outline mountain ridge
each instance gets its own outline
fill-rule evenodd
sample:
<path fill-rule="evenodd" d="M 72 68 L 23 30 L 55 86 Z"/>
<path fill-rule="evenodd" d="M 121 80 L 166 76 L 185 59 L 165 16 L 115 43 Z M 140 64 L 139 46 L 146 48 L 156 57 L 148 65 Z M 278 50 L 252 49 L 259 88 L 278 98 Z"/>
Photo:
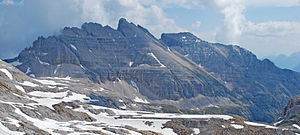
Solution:
<path fill-rule="evenodd" d="M 111 88 L 116 88 L 120 89 L 124 87 L 125 91 L 130 91 L 134 90 L 144 96 L 147 101 L 157 104 L 161 103 L 169 105 L 173 105 L 180 108 L 189 107 L 195 109 L 204 109 L 215 105 L 221 109 L 225 108 L 240 107 L 240 109 L 234 110 L 229 109 L 230 113 L 241 115 L 251 120 L 263 121 L 270 122 L 280 114 L 280 109 L 284 107 L 287 102 L 289 97 L 299 94 L 300 85 L 296 83 L 300 78 L 298 73 L 288 70 L 282 70 L 278 68 L 269 60 L 258 60 L 256 56 L 249 51 L 238 46 L 228 46 L 217 43 L 209 43 L 202 40 L 190 33 L 163 34 L 160 40 L 155 38 L 151 33 L 141 26 L 127 22 L 126 19 L 120 19 L 118 27 L 116 30 L 108 26 L 104 26 L 94 23 L 84 23 L 81 28 L 64 28 L 60 35 L 45 38 L 41 37 L 33 43 L 33 46 L 22 51 L 18 57 L 6 61 L 9 63 L 14 63 L 16 67 L 28 75 L 39 77 L 47 76 L 58 77 L 64 77 L 69 76 L 77 78 L 87 78 L 102 85 L 106 85 Z M 287 76 L 291 78 L 291 84 L 289 84 Z"/>

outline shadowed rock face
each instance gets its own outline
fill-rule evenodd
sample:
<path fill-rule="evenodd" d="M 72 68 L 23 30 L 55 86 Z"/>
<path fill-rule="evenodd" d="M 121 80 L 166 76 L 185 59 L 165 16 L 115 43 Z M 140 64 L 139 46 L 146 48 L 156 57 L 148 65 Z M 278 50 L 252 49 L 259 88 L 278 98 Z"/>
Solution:
<path fill-rule="evenodd" d="M 296 131 L 300 132 L 300 127 L 299 129 L 300 121 L 300 95 L 298 95 L 291 98 L 286 106 L 283 110 L 280 117 L 273 123 L 277 126 L 288 128 L 292 128 L 298 130 Z"/>
<path fill-rule="evenodd" d="M 250 119 L 261 121 L 266 121 L 270 122 L 280 114 L 280 110 L 285 106 L 289 98 L 290 97 L 300 93 L 300 74 L 290 70 L 280 69 L 275 66 L 272 62 L 267 59 L 263 60 L 259 60 L 256 56 L 249 51 L 238 46 L 232 45 L 224 45 L 216 43 L 210 43 L 203 41 L 190 33 L 174 33 L 172 34 L 162 34 L 161 41 L 169 48 L 180 53 L 193 61 L 213 75 L 216 78 L 223 81 L 225 86 L 232 91 L 240 95 L 239 100 L 248 105 L 247 108 L 251 111 Z"/>
<path fill-rule="evenodd" d="M 182 98 L 189 98 L 198 96 L 199 94 L 211 97 L 227 97 L 227 99 L 233 95 L 227 88 L 202 68 L 199 67 L 193 62 L 179 54 L 168 51 L 160 42 L 145 29 L 132 23 L 127 22 L 125 19 L 120 19 L 117 31 L 108 26 L 104 26 L 94 23 L 84 23 L 81 28 L 64 28 L 60 35 L 46 38 L 41 37 L 33 43 L 33 47 L 23 50 L 18 57 L 10 60 L 5 61 L 10 62 L 17 61 L 23 64 L 15 66 L 28 75 L 39 77 L 48 76 L 54 76 L 63 77 L 67 76 L 76 77 L 87 77 L 95 82 L 102 83 L 106 81 L 112 81 L 116 82 L 124 79 L 128 84 L 132 84 L 141 94 L 153 100 L 169 99 L 176 100 Z"/>

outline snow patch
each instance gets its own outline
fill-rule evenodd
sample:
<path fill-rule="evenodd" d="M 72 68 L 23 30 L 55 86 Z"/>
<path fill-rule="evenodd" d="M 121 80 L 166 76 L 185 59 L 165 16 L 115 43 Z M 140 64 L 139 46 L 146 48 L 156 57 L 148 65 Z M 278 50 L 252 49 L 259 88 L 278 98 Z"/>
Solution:
<path fill-rule="evenodd" d="M 129 63 L 129 67 L 130 67 L 134 64 L 133 63 L 131 60 Z"/>
<path fill-rule="evenodd" d="M 80 64 L 80 67 L 85 70 L 86 70 L 84 66 Z"/>
<path fill-rule="evenodd" d="M 27 69 L 25 73 L 26 74 L 30 73 L 31 72 L 31 68 L 29 67 L 27 67 Z"/>
<path fill-rule="evenodd" d="M 72 78 L 68 76 L 63 78 L 59 77 L 44 77 L 50 79 L 61 80 L 70 81 L 71 79 Z"/>
<path fill-rule="evenodd" d="M 277 127 L 272 126 L 264 124 L 252 122 L 246 121 L 244 121 L 245 124 L 253 126 L 259 126 L 267 128 L 277 129 Z"/>
<path fill-rule="evenodd" d="M 35 75 L 34 74 L 30 74 L 29 76 L 35 78 Z"/>
<path fill-rule="evenodd" d="M 285 120 L 283 119 L 273 124 L 275 126 L 276 126 Z"/>
<path fill-rule="evenodd" d="M 27 93 L 32 96 L 40 97 L 47 98 L 62 98 L 66 96 L 67 95 L 67 91 L 65 92 L 60 92 L 56 93 L 50 92 L 34 91 Z"/>
<path fill-rule="evenodd" d="M 3 135 L 24 135 L 24 133 L 15 131 L 12 131 L 10 130 L 6 127 L 0 122 L 0 134 Z"/>
<path fill-rule="evenodd" d="M 77 48 L 72 44 L 69 45 L 73 48 L 73 49 L 77 51 Z"/>
<path fill-rule="evenodd" d="M 296 124 L 293 124 L 292 126 L 298 129 L 300 129 L 300 126 Z"/>
<path fill-rule="evenodd" d="M 146 99 L 144 100 L 138 97 L 135 97 L 134 101 L 136 102 L 143 103 L 147 103 L 148 104 L 149 103 Z"/>
<path fill-rule="evenodd" d="M 15 85 L 16 88 L 21 91 L 25 93 L 25 91 L 23 87 L 18 85 Z"/>
<path fill-rule="evenodd" d="M 15 125 L 18 127 L 20 126 L 19 122 L 21 121 L 14 119 L 13 119 L 9 117 L 5 117 L 8 119 L 8 123 Z"/>
<path fill-rule="evenodd" d="M 42 120 L 35 118 L 33 118 L 25 114 L 18 108 L 17 109 L 16 107 L 15 112 L 18 114 L 22 116 L 29 121 L 33 122 L 33 126 L 34 125 L 39 128 L 43 130 L 48 132 L 53 135 L 58 135 L 58 133 L 52 132 L 56 129 L 62 130 L 65 131 L 75 131 L 73 130 L 74 129 L 67 127 L 71 125 L 65 122 L 59 122 L 51 119 L 45 118 L 47 119 Z"/>
<path fill-rule="evenodd" d="M 48 80 L 44 80 L 34 79 L 34 80 L 39 82 L 45 85 L 53 85 L 51 86 L 56 85 L 62 85 L 66 86 L 66 84 L 60 83 L 54 82 L 56 81 Z"/>
<path fill-rule="evenodd" d="M 167 48 L 170 53 L 171 51 L 169 47 L 168 46 Z"/>
<path fill-rule="evenodd" d="M 139 88 L 135 82 L 133 81 L 131 81 L 131 85 L 136 88 L 137 92 L 139 93 Z"/>
<path fill-rule="evenodd" d="M 146 53 L 149 55 L 153 57 L 161 66 L 159 67 L 166 67 L 166 66 L 162 64 L 156 56 L 152 53 Z"/>
<path fill-rule="evenodd" d="M 194 134 L 200 134 L 200 132 L 199 128 L 193 128 Z"/>
<path fill-rule="evenodd" d="M 0 69 L 1 72 L 5 73 L 7 77 L 11 80 L 13 80 L 13 77 L 11 73 L 6 69 L 2 69 L 4 68 Z"/>
<path fill-rule="evenodd" d="M 68 102 L 76 100 L 78 100 L 82 102 L 83 102 L 87 101 L 84 99 L 90 99 L 86 95 L 74 93 L 74 92 L 70 95 L 68 97 L 68 91 L 64 92 L 54 93 L 49 92 L 33 91 L 35 92 L 30 92 L 29 95 L 35 96 L 37 97 L 32 97 L 31 99 L 38 102 L 39 103 L 29 103 L 32 105 L 43 105 L 48 107 L 52 109 L 55 109 L 52 106 L 52 105 L 60 103 L 64 101 L 64 102 Z"/>
<path fill-rule="evenodd" d="M 245 127 L 243 125 L 233 124 L 230 125 L 236 129 L 243 129 Z"/>
<path fill-rule="evenodd" d="M 182 36 L 182 39 L 186 39 L 186 36 Z"/>
<path fill-rule="evenodd" d="M 62 64 L 58 64 L 55 70 L 54 69 L 54 74 L 56 74 L 59 67 L 60 69 L 61 65 Z"/>
<path fill-rule="evenodd" d="M 40 85 L 27 81 L 22 82 L 24 83 L 18 83 L 25 86 L 34 87 L 38 87 Z"/>
<path fill-rule="evenodd" d="M 49 67 L 50 64 L 46 62 L 41 61 L 39 57 L 36 57 L 40 64 L 44 65 L 48 65 Z"/>

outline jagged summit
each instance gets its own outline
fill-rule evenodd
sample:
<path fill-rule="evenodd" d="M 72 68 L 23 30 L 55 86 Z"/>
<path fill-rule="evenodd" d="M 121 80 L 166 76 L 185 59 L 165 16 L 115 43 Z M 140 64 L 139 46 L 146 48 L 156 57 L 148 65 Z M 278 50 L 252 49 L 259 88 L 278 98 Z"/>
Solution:
<path fill-rule="evenodd" d="M 26 50 L 23 50 L 18 57 L 14 59 L 20 63 L 17 67 L 28 75 L 37 77 L 50 76 L 63 77 L 67 76 L 76 77 L 85 77 L 95 82 L 102 83 L 106 83 L 112 81 L 116 82 L 125 81 L 128 85 L 132 85 L 138 91 L 148 98 L 153 100 L 170 99 L 177 100 L 183 98 L 197 97 L 199 95 L 203 95 L 213 99 L 215 97 L 222 97 L 215 100 L 200 98 L 195 100 L 205 100 L 207 105 L 213 102 L 215 104 L 224 103 L 230 105 L 235 105 L 230 99 L 231 95 L 227 88 L 203 69 L 191 61 L 186 59 L 179 54 L 175 54 L 163 47 L 163 45 L 145 29 L 132 23 L 127 22 L 124 18 L 120 19 L 118 29 L 116 30 L 94 23 L 87 23 L 83 24 L 81 29 L 77 28 L 65 28 L 61 35 L 45 38 L 41 38 L 34 42 L 34 46 Z M 192 102 L 187 105 L 193 106 Z M 124 83 L 119 85 L 126 85 Z"/>
<path fill-rule="evenodd" d="M 156 39 L 149 31 L 141 26 L 130 23 L 125 19 L 121 18 L 117 29 L 94 23 L 84 23 L 81 28 L 64 28 L 60 34 L 46 38 L 41 37 L 33 43 L 32 47 L 23 50 L 18 57 L 6 61 L 12 64 L 28 75 L 34 77 L 64 77 L 68 76 L 78 78 L 86 78 L 107 88 L 120 91 L 118 94 L 129 98 L 133 98 L 131 92 L 134 91 L 144 96 L 145 100 L 155 104 L 164 104 L 171 105 L 181 108 L 190 108 L 197 109 L 212 108 L 218 111 L 205 110 L 204 112 L 215 113 L 224 113 L 237 114 L 253 120 L 270 122 L 280 113 L 280 109 L 284 107 L 289 97 L 300 93 L 300 77 L 299 73 L 294 72 L 277 68 L 271 61 L 266 60 L 260 61 L 254 54 L 247 50 L 238 46 L 232 45 L 225 45 L 217 43 L 210 43 L 202 40 L 192 34 L 187 32 L 168 34 L 163 34 L 160 40 Z"/>

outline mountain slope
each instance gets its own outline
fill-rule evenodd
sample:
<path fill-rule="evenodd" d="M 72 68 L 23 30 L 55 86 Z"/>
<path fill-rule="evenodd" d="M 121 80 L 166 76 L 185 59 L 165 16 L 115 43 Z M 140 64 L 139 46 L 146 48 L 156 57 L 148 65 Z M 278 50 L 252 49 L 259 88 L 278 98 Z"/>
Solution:
<path fill-rule="evenodd" d="M 145 29 L 132 23 L 127 22 L 125 19 L 120 19 L 117 31 L 107 26 L 103 26 L 99 24 L 91 23 L 84 23 L 81 28 L 64 28 L 60 35 L 46 38 L 41 37 L 34 41 L 33 46 L 22 51 L 18 57 L 6 61 L 10 63 L 18 63 L 15 66 L 28 75 L 37 77 L 50 76 L 63 77 L 67 76 L 84 78 L 86 77 L 95 82 L 103 84 L 113 82 L 118 82 L 122 81 L 124 85 L 130 85 L 140 93 L 145 96 L 150 100 L 168 100 L 190 99 L 188 98 L 198 97 L 196 101 L 205 101 L 204 105 L 189 103 L 190 107 L 201 108 L 210 104 L 221 105 L 236 105 L 231 100 L 233 94 L 221 83 L 203 69 L 190 60 L 177 53 L 170 52 L 154 37 Z"/>
<path fill-rule="evenodd" d="M 239 95 L 238 99 L 249 106 L 246 107 L 251 111 L 250 119 L 261 121 L 266 121 L 270 122 L 280 114 L 280 109 L 284 107 L 290 97 L 300 93 L 300 74 L 292 71 L 278 68 L 272 62 L 267 59 L 263 60 L 258 60 L 256 56 L 249 51 L 238 46 L 228 45 L 224 45 L 216 43 L 210 43 L 203 41 L 190 33 L 172 33 L 168 34 L 162 34 L 161 40 L 170 50 L 178 52 L 190 59 L 205 69 L 216 78 L 223 82 L 226 87 Z"/>
<path fill-rule="evenodd" d="M 30 78 L 12 66 L 0 60 L 0 134 L 6 135 L 7 134 L 21 135 L 26 134 L 52 135 L 63 134 L 89 134 L 114 135 L 125 134 L 140 135 L 144 134 L 159 135 L 166 134 L 171 135 L 180 134 L 178 135 L 197 134 L 201 133 L 208 134 L 229 134 L 233 135 L 244 134 L 265 134 L 292 135 L 295 131 L 285 130 L 267 124 L 250 122 L 236 116 L 222 115 L 185 115 L 161 113 L 157 113 L 141 111 L 120 110 L 93 104 L 97 100 L 90 97 L 95 92 L 103 92 L 108 90 L 99 89 L 99 84 L 87 83 L 83 80 L 76 80 L 81 78 L 59 78 L 55 77 L 39 78 Z M 117 99 L 120 103 L 127 104 L 126 100 Z"/>
<path fill-rule="evenodd" d="M 110 94 L 105 94 L 109 97 L 116 95 L 120 97 L 157 105 L 170 105 L 185 109 L 188 108 L 196 109 L 200 113 L 216 113 L 237 114 L 251 120 L 270 122 L 280 114 L 280 109 L 284 107 L 290 97 L 294 95 L 300 94 L 300 74 L 289 70 L 284 70 L 277 68 L 270 60 L 258 60 L 255 55 L 248 51 L 237 46 L 230 46 L 205 42 L 189 33 L 169 34 L 163 34 L 161 40 L 157 39 L 148 32 L 145 28 L 128 22 L 124 19 L 120 19 L 117 30 L 94 23 L 84 23 L 81 28 L 64 28 L 59 35 L 53 36 L 47 38 L 41 37 L 34 41 L 33 46 L 22 51 L 19 56 L 13 59 L 6 60 L 28 75 L 38 77 L 64 77 L 68 76 L 76 78 L 84 78 L 92 81 L 102 87 L 114 91 Z M 100 93 L 90 97 L 92 98 L 101 99 Z"/>
<path fill-rule="evenodd" d="M 300 108 L 300 95 L 298 95 L 291 98 L 286 106 L 283 110 L 280 117 L 274 122 L 274 125 L 277 126 L 285 128 L 290 128 L 295 130 L 299 132 L 300 134 Z"/>

